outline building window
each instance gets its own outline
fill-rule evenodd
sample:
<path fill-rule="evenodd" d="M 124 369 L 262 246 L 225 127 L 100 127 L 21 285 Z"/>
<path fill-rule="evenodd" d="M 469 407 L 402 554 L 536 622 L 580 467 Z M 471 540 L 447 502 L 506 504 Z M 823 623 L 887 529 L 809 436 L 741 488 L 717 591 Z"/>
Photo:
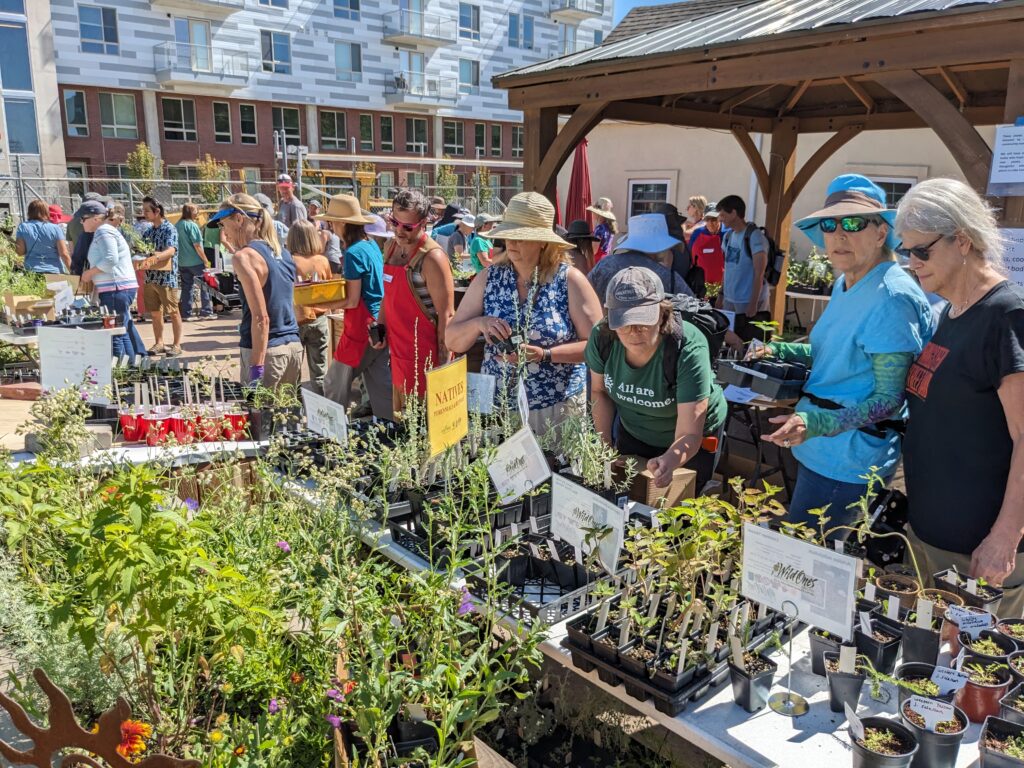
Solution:
<path fill-rule="evenodd" d="M 9 150 L 11 154 L 39 154 L 39 147 L 36 120 L 35 105 L 33 99 L 9 98 L 4 98 L 4 107 L 6 114 L 6 124 Z"/>
<path fill-rule="evenodd" d="M 381 116 L 380 121 L 380 151 L 385 152 L 394 152 L 393 116 Z"/>
<path fill-rule="evenodd" d="M 320 111 L 320 129 L 321 145 L 322 149 L 344 150 L 347 142 L 346 133 L 346 113 L 337 111 Z"/>
<path fill-rule="evenodd" d="M 138 139 L 138 132 L 135 96 L 131 94 L 101 93 L 99 98 L 102 138 Z"/>
<path fill-rule="evenodd" d="M 163 129 L 165 141 L 197 141 L 197 137 L 194 102 L 188 99 L 162 98 Z"/>
<path fill-rule="evenodd" d="M 286 33 L 279 32 L 261 31 L 262 65 L 263 71 L 285 74 L 291 74 L 290 36 Z"/>
<path fill-rule="evenodd" d="M 106 193 L 111 197 L 123 199 L 127 199 L 130 194 L 130 182 L 108 181 Z M 106 164 L 105 169 L 105 176 L 109 179 L 129 179 L 130 175 L 126 164 Z"/>
<path fill-rule="evenodd" d="M 26 29 L 24 24 L 12 23 L 0 23 L 0 81 L 5 90 L 33 91 L 32 85 Z"/>
<path fill-rule="evenodd" d="M 213 102 L 213 109 L 214 135 L 216 143 L 232 143 L 232 135 L 230 109 L 230 105 L 225 102 Z"/>
<path fill-rule="evenodd" d="M 486 151 L 486 125 L 482 123 L 475 123 L 475 146 L 477 157 L 482 156 Z"/>
<path fill-rule="evenodd" d="M 362 81 L 361 45 L 357 43 L 335 43 L 335 50 L 336 75 L 339 80 L 357 82 Z"/>
<path fill-rule="evenodd" d="M 523 126 L 512 126 L 512 158 L 522 158 L 524 155 L 524 130 Z"/>
<path fill-rule="evenodd" d="M 24 0 L 0 0 L 0 12 L 19 14 L 24 14 L 25 12 Z"/>
<path fill-rule="evenodd" d="M 491 135 L 490 154 L 495 157 L 500 157 L 502 153 L 502 126 L 499 124 L 491 124 Z"/>
<path fill-rule="evenodd" d="M 88 125 L 85 92 L 77 90 L 67 90 L 63 91 L 67 137 L 88 137 L 89 133 Z"/>
<path fill-rule="evenodd" d="M 407 186 L 411 189 L 416 189 L 422 191 L 426 191 L 429 184 L 429 174 L 425 172 L 419 172 L 411 171 L 407 173 Z"/>
<path fill-rule="evenodd" d="M 459 59 L 459 88 L 461 93 L 479 93 L 480 77 L 479 62 L 475 60 L 463 59 Z"/>
<path fill-rule="evenodd" d="M 79 8 L 79 27 L 82 52 L 118 55 L 119 49 L 116 9 L 82 5 Z"/>
<path fill-rule="evenodd" d="M 666 180 L 653 179 L 629 180 L 629 216 L 653 213 L 657 213 L 661 204 L 668 202 L 670 182 Z"/>
<path fill-rule="evenodd" d="M 190 165 L 167 166 L 167 178 L 172 181 L 170 187 L 171 191 L 172 201 L 176 198 L 180 200 L 189 199 L 193 198 L 193 183 L 200 180 L 197 167 Z"/>
<path fill-rule="evenodd" d="M 871 177 L 871 180 L 885 191 L 888 205 L 891 208 L 896 208 L 904 196 L 918 181 L 916 177 Z"/>
<path fill-rule="evenodd" d="M 243 176 L 245 183 L 245 190 L 247 194 L 252 195 L 259 193 L 260 189 L 261 172 L 260 168 L 247 167 L 242 170 Z"/>
<path fill-rule="evenodd" d="M 301 144 L 300 120 L 300 112 L 298 108 L 272 107 L 272 114 L 273 129 L 283 137 L 286 146 L 297 146 Z"/>
<path fill-rule="evenodd" d="M 523 191 L 524 182 L 524 178 L 523 174 L 511 174 L 507 176 L 512 193 L 518 193 Z"/>
<path fill-rule="evenodd" d="M 288 0 L 259 0 L 259 5 L 268 7 L 281 8 L 288 8 Z"/>
<path fill-rule="evenodd" d="M 360 14 L 360 0 L 334 0 L 334 16 L 338 18 L 343 18 L 353 20 L 359 20 Z"/>
<path fill-rule="evenodd" d="M 443 152 L 447 155 L 465 155 L 464 136 L 464 125 L 462 121 L 448 120 L 443 120 Z"/>
<path fill-rule="evenodd" d="M 428 150 L 427 141 L 427 123 L 426 119 L 416 118 L 406 118 L 406 141 L 405 152 L 426 155 Z"/>
<path fill-rule="evenodd" d="M 603 42 L 603 30 L 594 30 L 594 45 L 597 46 L 601 45 Z"/>
<path fill-rule="evenodd" d="M 391 197 L 389 190 L 395 187 L 395 171 L 380 171 L 377 176 L 376 191 L 375 197 Z"/>
<path fill-rule="evenodd" d="M 509 13 L 509 46 L 511 47 L 532 50 L 534 47 L 534 17 L 526 14 Z"/>
<path fill-rule="evenodd" d="M 249 104 L 239 104 L 240 133 L 240 139 L 242 144 L 258 144 L 256 109 L 255 105 Z"/>
<path fill-rule="evenodd" d="M 480 30 L 480 10 L 479 6 L 467 3 L 459 2 L 459 38 L 479 41 L 481 39 Z"/>
<path fill-rule="evenodd" d="M 87 164 L 79 162 L 75 163 L 68 162 L 67 166 L 68 190 L 69 195 L 81 199 L 84 195 L 86 191 L 86 184 L 84 180 L 87 175 Z M 70 181 L 77 178 L 80 181 Z M 3 3 L 0 3 L 1 8 Z"/>
<path fill-rule="evenodd" d="M 374 151 L 374 141 L 373 116 L 369 114 L 360 114 L 360 150 L 370 152 Z"/>

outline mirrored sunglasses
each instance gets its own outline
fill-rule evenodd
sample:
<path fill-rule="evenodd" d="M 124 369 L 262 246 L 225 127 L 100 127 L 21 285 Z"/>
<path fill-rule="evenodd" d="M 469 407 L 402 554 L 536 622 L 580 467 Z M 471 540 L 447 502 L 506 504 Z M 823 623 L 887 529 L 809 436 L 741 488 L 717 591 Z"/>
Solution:
<path fill-rule="evenodd" d="M 878 222 L 870 217 L 858 216 L 847 216 L 839 218 L 824 218 L 819 220 L 818 225 L 821 230 L 826 233 L 834 233 L 840 228 L 845 232 L 850 233 L 854 233 L 862 231 L 870 224 Z"/>

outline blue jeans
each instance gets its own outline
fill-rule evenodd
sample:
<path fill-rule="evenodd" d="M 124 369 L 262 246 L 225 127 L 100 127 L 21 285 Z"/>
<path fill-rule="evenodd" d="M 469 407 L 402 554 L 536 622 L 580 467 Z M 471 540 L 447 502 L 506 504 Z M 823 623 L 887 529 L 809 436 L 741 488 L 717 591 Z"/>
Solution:
<path fill-rule="evenodd" d="M 109 292 L 99 293 L 98 298 L 100 305 L 108 308 L 115 312 L 122 319 L 126 334 L 112 336 L 113 348 L 113 355 L 118 358 L 127 357 L 132 361 L 136 355 L 146 356 L 147 352 L 144 344 L 133 322 L 131 312 L 131 306 L 137 295 L 137 289 L 126 289 Z"/>
<path fill-rule="evenodd" d="M 204 268 L 201 264 L 196 266 L 185 266 L 179 267 L 179 272 L 181 291 L 179 303 L 179 308 L 182 319 L 190 317 L 192 309 L 192 299 L 194 282 L 198 280 L 201 302 L 201 316 L 213 315 L 212 301 L 202 277 Z"/>
<path fill-rule="evenodd" d="M 864 497 L 868 489 L 867 484 L 849 483 L 828 478 L 809 469 L 802 464 L 798 464 L 798 474 L 793 494 L 785 520 L 791 523 L 802 523 L 817 531 L 819 527 L 819 519 L 809 514 L 809 510 L 829 506 L 825 514 L 830 520 L 825 526 L 826 532 L 838 526 L 850 525 L 856 517 L 858 508 L 847 508 Z M 844 538 L 850 531 L 840 530 L 832 533 L 827 537 L 829 541 L 839 538 Z"/>

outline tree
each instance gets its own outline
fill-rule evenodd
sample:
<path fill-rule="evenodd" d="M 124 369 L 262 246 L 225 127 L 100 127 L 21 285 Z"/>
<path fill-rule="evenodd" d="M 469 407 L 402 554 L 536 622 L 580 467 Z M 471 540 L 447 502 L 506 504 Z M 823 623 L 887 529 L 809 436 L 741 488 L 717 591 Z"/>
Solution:
<path fill-rule="evenodd" d="M 126 164 L 131 178 L 142 180 L 135 184 L 143 195 L 151 195 L 155 186 L 152 180 L 162 178 L 163 162 L 155 156 L 147 145 L 143 143 L 139 143 L 134 150 L 127 155 Z"/>
<path fill-rule="evenodd" d="M 486 166 L 480 166 L 474 177 L 474 182 L 477 189 L 478 197 L 478 209 L 482 209 L 485 203 L 489 202 L 494 194 L 491 185 L 491 174 L 490 169 Z"/>
<path fill-rule="evenodd" d="M 230 166 L 225 162 L 219 161 L 207 153 L 203 159 L 197 161 L 197 176 L 203 183 L 199 187 L 200 196 L 206 204 L 215 204 L 224 198 L 224 183 L 230 180 Z"/>
<path fill-rule="evenodd" d="M 458 178 L 452 165 L 445 164 L 438 166 L 437 170 L 435 194 L 444 198 L 447 203 L 458 195 Z"/>

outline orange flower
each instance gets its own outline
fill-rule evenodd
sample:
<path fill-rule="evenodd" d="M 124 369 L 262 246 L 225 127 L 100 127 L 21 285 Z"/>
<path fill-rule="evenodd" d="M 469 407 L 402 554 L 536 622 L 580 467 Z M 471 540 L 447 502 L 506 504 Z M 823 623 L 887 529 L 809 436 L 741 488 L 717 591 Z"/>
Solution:
<path fill-rule="evenodd" d="M 355 680 L 348 680 L 343 683 L 342 690 L 343 694 L 347 696 L 352 693 L 355 689 L 357 684 Z"/>
<path fill-rule="evenodd" d="M 123 757 L 130 758 L 140 754 L 146 750 L 145 740 L 152 736 L 152 727 L 148 724 L 134 720 L 127 720 L 121 723 L 121 741 L 117 748 L 117 752 Z"/>
<path fill-rule="evenodd" d="M 302 684 L 305 678 L 300 672 L 293 672 L 290 676 L 290 680 L 293 685 L 298 685 Z"/>
<path fill-rule="evenodd" d="M 245 745 L 238 745 L 233 751 L 234 756 L 242 756 L 246 753 L 246 749 Z"/>

